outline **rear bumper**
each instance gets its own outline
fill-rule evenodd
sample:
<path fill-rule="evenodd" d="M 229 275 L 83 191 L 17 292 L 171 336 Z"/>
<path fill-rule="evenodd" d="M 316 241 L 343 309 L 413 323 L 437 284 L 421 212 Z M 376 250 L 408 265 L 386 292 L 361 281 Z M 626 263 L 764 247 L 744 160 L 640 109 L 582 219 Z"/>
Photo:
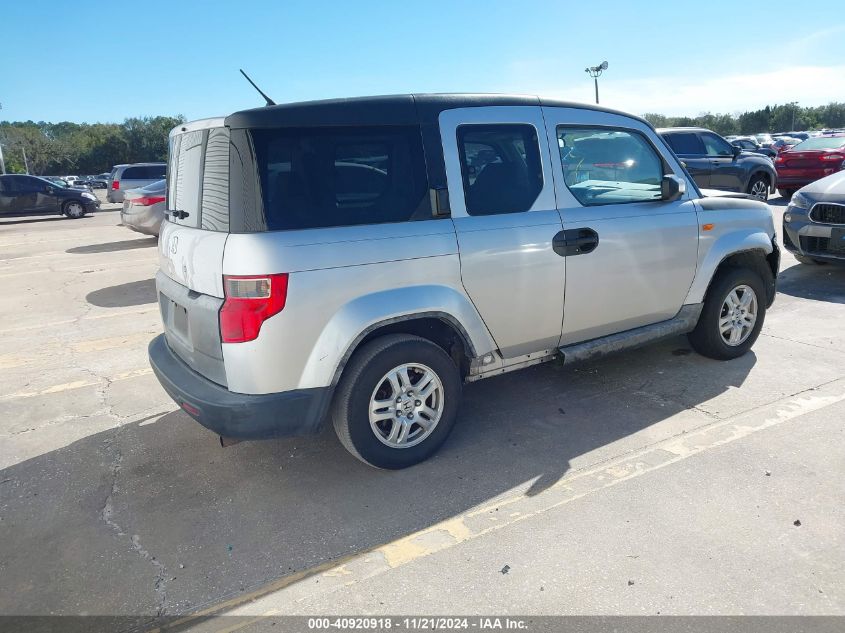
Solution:
<path fill-rule="evenodd" d="M 331 387 L 296 390 L 272 394 L 251 395 L 234 393 L 195 372 L 171 351 L 163 334 L 151 340 L 148 350 L 152 369 L 165 390 L 184 411 L 202 425 L 221 436 L 242 439 L 264 439 L 276 437 L 305 435 L 317 433 L 327 412 L 333 391 Z"/>
<path fill-rule="evenodd" d="M 106 196 L 107 202 L 112 203 L 119 203 L 124 201 L 124 192 L 121 190 L 116 190 L 110 189 Z"/>
<path fill-rule="evenodd" d="M 134 212 L 128 213 L 125 209 L 121 210 L 121 222 L 127 227 L 133 230 L 141 233 L 155 236 L 159 235 L 161 224 L 163 220 L 163 212 L 154 206 L 149 206 L 139 208 L 134 206 L 130 209 Z"/>

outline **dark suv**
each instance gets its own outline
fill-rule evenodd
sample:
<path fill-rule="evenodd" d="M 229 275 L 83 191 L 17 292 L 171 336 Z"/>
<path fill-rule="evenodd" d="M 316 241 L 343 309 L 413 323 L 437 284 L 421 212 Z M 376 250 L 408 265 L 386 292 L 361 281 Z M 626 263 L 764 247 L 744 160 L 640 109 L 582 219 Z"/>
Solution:
<path fill-rule="evenodd" d="M 47 213 L 62 214 L 70 218 L 79 218 L 98 209 L 100 204 L 96 196 L 87 189 L 63 186 L 39 177 L 27 175 L 1 175 L 0 180 L 0 215 Z"/>
<path fill-rule="evenodd" d="M 664 128 L 657 131 L 666 141 L 676 154 L 685 164 L 690 174 L 700 188 L 724 190 L 745 193 L 763 201 L 767 200 L 769 193 L 774 193 L 777 182 L 776 171 L 771 160 L 763 156 L 744 152 L 710 130 L 699 128 Z"/>

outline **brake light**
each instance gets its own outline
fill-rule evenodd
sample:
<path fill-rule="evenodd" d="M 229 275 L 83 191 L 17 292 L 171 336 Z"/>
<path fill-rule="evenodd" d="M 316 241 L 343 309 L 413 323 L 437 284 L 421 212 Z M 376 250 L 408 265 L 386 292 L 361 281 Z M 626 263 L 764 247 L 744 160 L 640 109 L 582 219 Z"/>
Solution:
<path fill-rule="evenodd" d="M 222 343 L 235 343 L 251 341 L 258 337 L 262 323 L 269 318 L 278 313 L 285 307 L 288 284 L 288 273 L 260 276 L 234 276 L 224 275 L 224 289 L 225 301 L 220 310 L 220 328 Z"/>
<path fill-rule="evenodd" d="M 119 188 L 119 181 L 117 180 L 113 180 L 111 186 L 112 190 L 118 190 Z"/>
<path fill-rule="evenodd" d="M 779 155 L 775 157 L 775 163 L 784 163 L 786 159 L 783 156 Z"/>
<path fill-rule="evenodd" d="M 163 202 L 166 198 L 163 196 L 143 196 L 132 200 L 132 204 L 140 206 L 150 206 L 157 203 Z"/>
<path fill-rule="evenodd" d="M 819 159 L 822 161 L 841 161 L 845 160 L 845 155 L 836 153 L 832 153 L 830 154 L 825 154 L 820 156 Z"/>

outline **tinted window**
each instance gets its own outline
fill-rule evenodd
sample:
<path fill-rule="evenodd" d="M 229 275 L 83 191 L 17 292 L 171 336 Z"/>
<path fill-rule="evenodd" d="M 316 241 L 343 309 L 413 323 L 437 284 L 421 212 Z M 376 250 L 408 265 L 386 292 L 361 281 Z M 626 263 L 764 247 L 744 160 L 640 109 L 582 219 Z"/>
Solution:
<path fill-rule="evenodd" d="M 702 133 L 701 136 L 703 142 L 708 156 L 732 156 L 733 153 L 729 144 L 723 139 L 711 133 Z"/>
<path fill-rule="evenodd" d="M 561 126 L 556 129 L 565 184 L 580 203 L 586 206 L 655 200 L 661 199 L 661 184 L 664 172 L 662 160 L 650 143 L 640 133 L 602 128 L 574 128 Z"/>
<path fill-rule="evenodd" d="M 457 134 L 466 206 L 468 215 L 488 215 L 528 211 L 543 189 L 543 179 L 539 146 L 535 127 L 524 124 L 509 125 L 467 125 L 458 127 Z"/>
<path fill-rule="evenodd" d="M 267 230 L 297 229 L 406 221 L 412 219 L 430 219 L 431 215 L 427 192 L 427 178 L 419 127 L 362 127 L 358 128 L 306 128 L 253 130 L 252 134 L 263 196 Z"/>
<path fill-rule="evenodd" d="M 697 134 L 689 132 L 674 132 L 664 134 L 663 136 L 675 153 L 679 155 L 705 155 L 705 149 L 703 144 Z"/>
<path fill-rule="evenodd" d="M 32 193 L 44 191 L 49 185 L 46 181 L 34 177 L 22 175 L 8 177 L 7 183 L 11 192 L 23 194 L 26 193 Z"/>
<path fill-rule="evenodd" d="M 120 178 L 120 179 L 131 180 L 159 180 L 164 178 L 166 173 L 166 168 L 164 165 L 160 166 L 148 166 L 140 165 L 125 168 Z"/>

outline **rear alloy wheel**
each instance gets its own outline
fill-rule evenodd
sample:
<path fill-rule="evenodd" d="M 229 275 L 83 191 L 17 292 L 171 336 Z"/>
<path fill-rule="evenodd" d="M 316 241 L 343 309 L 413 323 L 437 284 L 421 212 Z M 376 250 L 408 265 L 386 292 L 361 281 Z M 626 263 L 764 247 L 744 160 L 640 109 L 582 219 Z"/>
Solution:
<path fill-rule="evenodd" d="M 747 193 L 752 196 L 764 202 L 766 202 L 768 198 L 768 191 L 769 187 L 767 178 L 763 175 L 757 175 L 751 178 L 748 188 Z"/>
<path fill-rule="evenodd" d="M 79 219 L 85 215 L 85 208 L 80 202 L 76 201 L 67 201 L 63 206 L 63 212 L 68 218 L 75 219 Z"/>
<path fill-rule="evenodd" d="M 461 393 L 461 377 L 455 362 L 438 345 L 420 337 L 396 334 L 374 339 L 357 350 L 344 371 L 332 404 L 332 417 L 335 430 L 342 444 L 358 459 L 378 468 L 395 469 L 405 468 L 427 459 L 442 445 L 454 425 Z"/>
<path fill-rule="evenodd" d="M 765 287 L 761 278 L 754 271 L 744 268 L 728 268 L 718 274 L 711 284 L 696 328 L 687 336 L 696 351 L 707 357 L 719 360 L 729 360 L 744 355 L 756 341 L 762 327 L 766 311 Z"/>

